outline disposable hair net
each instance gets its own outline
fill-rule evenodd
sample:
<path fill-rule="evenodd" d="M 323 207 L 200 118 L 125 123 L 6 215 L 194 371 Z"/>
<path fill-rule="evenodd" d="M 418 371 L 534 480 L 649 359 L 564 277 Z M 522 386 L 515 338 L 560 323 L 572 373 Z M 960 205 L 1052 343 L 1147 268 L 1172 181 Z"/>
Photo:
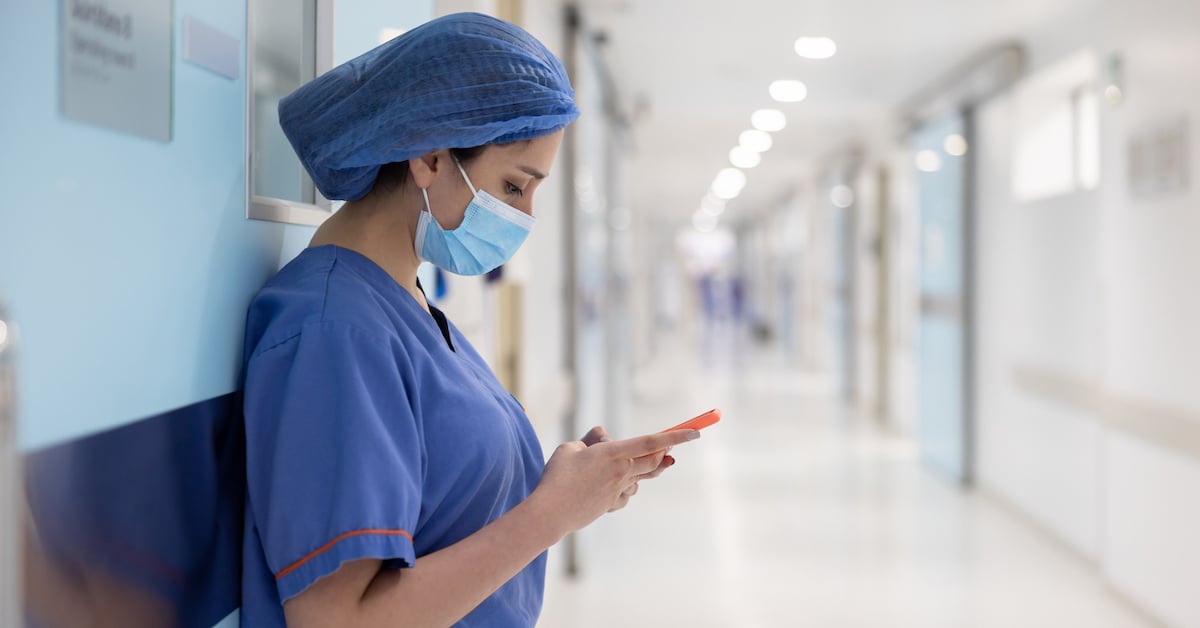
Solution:
<path fill-rule="evenodd" d="M 534 37 L 515 25 L 478 13 L 460 13 L 437 18 L 321 75 L 283 99 L 278 107 L 281 127 L 320 192 L 328 199 L 357 200 L 368 194 L 382 165 L 411 159 L 439 149 L 464 148 L 536 138 L 562 129 L 578 117 L 573 91 L 562 63 Z"/>

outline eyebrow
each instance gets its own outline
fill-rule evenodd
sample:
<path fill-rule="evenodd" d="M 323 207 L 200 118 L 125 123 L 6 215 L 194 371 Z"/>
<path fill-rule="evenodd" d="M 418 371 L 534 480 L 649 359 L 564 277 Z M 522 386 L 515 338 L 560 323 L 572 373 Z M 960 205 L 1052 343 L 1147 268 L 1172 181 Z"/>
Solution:
<path fill-rule="evenodd" d="M 547 175 L 532 167 L 523 165 L 518 167 L 519 169 L 527 174 L 528 174 L 539 180 L 545 179 Z"/>

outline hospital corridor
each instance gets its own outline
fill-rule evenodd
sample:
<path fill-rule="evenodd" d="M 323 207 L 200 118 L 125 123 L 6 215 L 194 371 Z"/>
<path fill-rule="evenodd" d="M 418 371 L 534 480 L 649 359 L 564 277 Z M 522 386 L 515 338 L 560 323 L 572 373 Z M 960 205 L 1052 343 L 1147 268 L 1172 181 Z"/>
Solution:
<path fill-rule="evenodd" d="M 0 0 L 0 611 L 0 628 L 1200 628 L 1200 0 Z"/>
<path fill-rule="evenodd" d="M 658 484 L 646 487 L 646 503 L 600 523 L 582 542 L 587 559 L 584 578 L 550 580 L 541 626 L 671 626 L 708 627 L 821 626 L 1030 626 L 1150 627 L 1158 624 L 1113 594 L 1081 558 L 1025 518 L 993 500 L 954 489 L 921 467 L 915 445 L 839 404 L 825 377 L 784 364 L 778 354 L 727 345 L 715 360 L 702 348 L 681 342 L 669 357 L 654 365 L 635 388 L 630 429 L 636 433 L 654 429 L 665 417 L 686 415 L 694 398 L 714 399 L 728 416 L 698 442 Z"/>

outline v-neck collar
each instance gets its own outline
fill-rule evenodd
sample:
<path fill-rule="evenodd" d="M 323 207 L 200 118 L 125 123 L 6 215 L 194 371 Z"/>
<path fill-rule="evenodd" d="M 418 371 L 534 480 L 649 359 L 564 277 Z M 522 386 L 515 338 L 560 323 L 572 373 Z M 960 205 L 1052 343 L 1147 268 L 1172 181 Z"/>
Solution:
<path fill-rule="evenodd" d="M 430 318 L 440 332 L 450 351 L 457 353 L 452 337 L 448 319 L 442 311 L 430 303 L 419 279 L 415 282 L 424 297 L 428 306 L 428 312 L 415 297 L 389 274 L 371 259 L 352 249 L 332 244 L 312 248 L 317 249 L 329 247 L 333 254 L 335 263 L 340 258 L 348 262 L 353 271 L 366 275 L 366 279 L 376 285 L 393 289 L 398 293 L 394 299 L 404 302 L 420 315 Z"/>

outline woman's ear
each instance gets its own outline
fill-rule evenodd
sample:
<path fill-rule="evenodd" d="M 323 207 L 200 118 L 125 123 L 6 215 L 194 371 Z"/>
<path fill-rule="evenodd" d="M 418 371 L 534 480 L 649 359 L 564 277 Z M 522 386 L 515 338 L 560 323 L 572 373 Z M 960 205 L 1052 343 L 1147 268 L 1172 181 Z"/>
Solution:
<path fill-rule="evenodd" d="M 426 189 L 431 186 L 437 175 L 439 166 L 444 162 L 448 155 L 448 151 L 438 150 L 409 160 L 409 167 L 411 175 L 418 188 L 422 189 Z"/>

